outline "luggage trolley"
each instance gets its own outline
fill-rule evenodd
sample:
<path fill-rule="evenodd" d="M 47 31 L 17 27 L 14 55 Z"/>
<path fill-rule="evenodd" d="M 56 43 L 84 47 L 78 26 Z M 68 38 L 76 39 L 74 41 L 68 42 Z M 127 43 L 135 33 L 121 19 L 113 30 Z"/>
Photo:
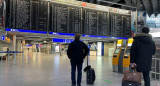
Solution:
<path fill-rule="evenodd" d="M 131 46 L 133 42 L 133 38 L 130 38 L 130 40 L 129 38 L 126 46 L 125 51 L 123 58 L 123 72 L 128 71 L 129 71 L 130 59 L 130 52 Z"/>

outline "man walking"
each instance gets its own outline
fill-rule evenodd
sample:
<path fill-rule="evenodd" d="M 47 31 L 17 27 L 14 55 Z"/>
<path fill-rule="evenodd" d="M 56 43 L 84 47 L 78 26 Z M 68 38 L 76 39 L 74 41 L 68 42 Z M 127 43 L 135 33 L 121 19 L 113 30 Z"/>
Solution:
<path fill-rule="evenodd" d="M 68 58 L 70 59 L 71 65 L 71 74 L 72 86 L 76 86 L 76 82 L 75 77 L 76 68 L 77 66 L 78 73 L 77 82 L 77 86 L 81 86 L 82 72 L 82 67 L 83 61 L 86 56 L 89 52 L 89 50 L 87 46 L 84 42 L 80 41 L 80 34 L 78 33 L 76 34 L 75 35 L 75 40 L 71 43 L 70 44 L 67 51 Z"/>
<path fill-rule="evenodd" d="M 142 72 L 143 74 L 144 79 L 145 83 L 145 86 L 150 86 L 150 78 L 149 74 L 150 75 L 152 60 L 152 55 L 154 55 L 156 50 L 156 47 L 154 41 L 153 42 L 152 37 L 149 33 L 149 31 L 150 31 L 148 27 L 143 27 L 142 29 L 142 33 L 140 34 L 135 35 L 133 43 L 131 48 L 131 52 L 130 57 L 131 55 L 130 63 L 131 61 L 131 65 L 132 69 L 133 67 L 137 67 L 136 68 L 138 72 Z"/>

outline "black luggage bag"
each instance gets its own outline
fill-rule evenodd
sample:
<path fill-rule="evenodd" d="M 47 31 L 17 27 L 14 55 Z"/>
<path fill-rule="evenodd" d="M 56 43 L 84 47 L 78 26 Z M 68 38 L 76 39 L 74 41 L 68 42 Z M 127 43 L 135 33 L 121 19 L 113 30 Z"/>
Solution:
<path fill-rule="evenodd" d="M 95 74 L 95 70 L 93 68 L 92 69 L 90 65 L 88 65 L 88 55 L 87 58 L 87 66 L 84 70 L 85 73 L 86 71 L 86 78 L 87 84 L 92 85 L 93 85 L 96 78 Z"/>
<path fill-rule="evenodd" d="M 87 70 L 86 78 L 87 80 L 87 84 L 89 84 L 93 85 L 95 80 L 95 70 L 93 68 L 89 68 L 91 69 Z"/>
<path fill-rule="evenodd" d="M 122 81 L 122 86 L 141 86 L 141 84 L 136 82 L 126 81 Z"/>

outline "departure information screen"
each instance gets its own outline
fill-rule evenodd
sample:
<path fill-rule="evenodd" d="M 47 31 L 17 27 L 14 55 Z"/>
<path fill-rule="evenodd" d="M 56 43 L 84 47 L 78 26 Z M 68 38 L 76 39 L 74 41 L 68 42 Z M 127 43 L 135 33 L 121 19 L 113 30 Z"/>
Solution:
<path fill-rule="evenodd" d="M 48 7 L 48 2 L 46 1 L 39 1 L 23 0 L 9 0 L 5 1 L 7 2 L 7 9 L 6 11 L 10 14 L 6 16 L 8 17 L 6 19 L 7 22 L 6 27 L 17 29 L 32 30 L 43 31 L 47 31 L 47 27 Z"/>
<path fill-rule="evenodd" d="M 98 29 L 98 35 L 105 35 L 109 36 L 109 16 L 108 12 L 101 12 L 103 11 L 99 12 L 99 29 L 98 27 L 99 31 Z"/>
<path fill-rule="evenodd" d="M 84 24 L 83 33 L 86 34 L 94 35 L 98 35 L 98 11 L 94 10 L 84 9 Z"/>
<path fill-rule="evenodd" d="M 82 13 L 81 15 L 82 8 L 78 7 L 77 7 L 66 5 L 54 3 L 50 3 L 50 18 L 51 16 L 50 20 L 51 18 L 50 22 L 51 20 L 50 25 L 50 32 L 57 32 L 72 33 L 77 33 L 77 32 L 81 33 L 81 26 L 82 24 L 81 17 Z"/>
<path fill-rule="evenodd" d="M 116 37 L 131 37 L 131 16 L 125 15 L 120 14 L 110 13 L 110 24 L 111 26 L 110 31 L 110 35 Z"/>
<path fill-rule="evenodd" d="M 51 32 L 70 33 L 79 33 L 87 35 L 96 35 L 103 36 L 122 37 L 131 37 L 131 16 L 129 15 L 115 13 L 107 11 L 98 10 L 87 7 L 74 6 L 67 4 L 54 2 L 50 2 L 43 0 L 6 0 L 7 7 L 6 8 L 6 13 L 7 11 L 6 18 L 6 28 L 19 29 L 27 30 L 42 31 Z"/>
<path fill-rule="evenodd" d="M 84 17 L 83 24 L 84 22 L 83 26 L 84 24 L 83 28 L 83 32 L 84 34 L 97 35 L 108 35 L 109 27 L 109 19 L 108 12 L 106 12 L 90 9 L 84 9 L 83 14 L 83 19 Z"/>

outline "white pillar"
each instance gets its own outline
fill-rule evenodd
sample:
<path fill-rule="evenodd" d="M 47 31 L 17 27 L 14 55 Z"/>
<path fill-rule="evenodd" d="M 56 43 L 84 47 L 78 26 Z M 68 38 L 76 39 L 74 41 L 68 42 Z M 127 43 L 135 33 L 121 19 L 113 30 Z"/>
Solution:
<path fill-rule="evenodd" d="M 117 41 L 114 41 L 114 49 L 116 49 L 117 45 Z"/>
<path fill-rule="evenodd" d="M 13 35 L 13 51 L 16 51 L 16 35 Z M 14 55 L 13 58 L 14 56 L 13 63 L 14 64 L 16 64 L 16 53 L 12 54 Z"/>
<path fill-rule="evenodd" d="M 102 55 L 102 42 L 97 42 L 97 55 L 100 56 Z"/>
<path fill-rule="evenodd" d="M 13 35 L 13 51 L 16 51 L 16 35 Z"/>
<path fill-rule="evenodd" d="M 26 44 L 24 39 L 23 39 L 21 44 L 22 46 L 22 51 L 24 51 L 24 47 Z"/>
<path fill-rule="evenodd" d="M 21 40 L 17 40 L 17 51 L 21 51 Z"/>

